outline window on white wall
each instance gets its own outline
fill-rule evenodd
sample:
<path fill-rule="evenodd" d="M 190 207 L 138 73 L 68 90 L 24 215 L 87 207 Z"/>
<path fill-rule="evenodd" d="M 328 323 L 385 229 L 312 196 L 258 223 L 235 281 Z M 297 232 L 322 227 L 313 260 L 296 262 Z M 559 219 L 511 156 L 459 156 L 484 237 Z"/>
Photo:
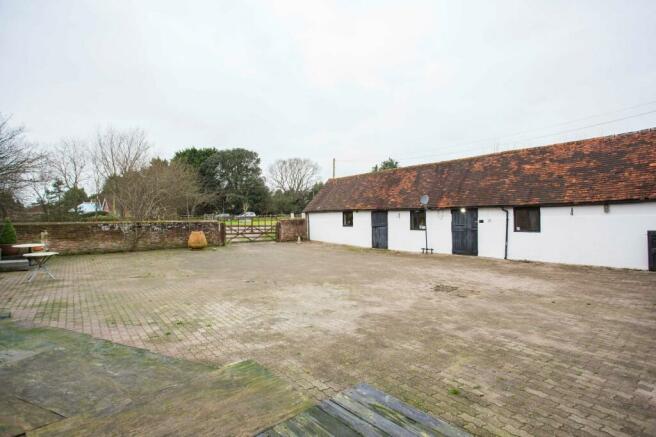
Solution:
<path fill-rule="evenodd" d="M 426 229 L 426 210 L 414 210 L 410 212 L 410 230 L 422 230 Z"/>
<path fill-rule="evenodd" d="M 344 211 L 343 214 L 343 226 L 346 227 L 352 227 L 353 225 L 353 212 L 351 211 Z"/>
<path fill-rule="evenodd" d="M 540 207 L 514 207 L 514 232 L 540 232 Z"/>

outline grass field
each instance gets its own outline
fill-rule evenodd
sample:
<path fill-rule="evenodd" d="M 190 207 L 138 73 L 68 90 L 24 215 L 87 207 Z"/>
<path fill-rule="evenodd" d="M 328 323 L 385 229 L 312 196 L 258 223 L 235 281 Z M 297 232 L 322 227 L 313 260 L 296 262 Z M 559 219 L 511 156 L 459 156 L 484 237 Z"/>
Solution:
<path fill-rule="evenodd" d="M 223 219 L 219 219 L 219 221 L 227 225 L 236 226 L 249 226 L 253 225 L 257 226 L 266 225 L 274 225 L 280 220 L 289 217 L 287 216 L 261 216 L 263 217 L 243 218 L 235 218 L 235 217 Z"/>

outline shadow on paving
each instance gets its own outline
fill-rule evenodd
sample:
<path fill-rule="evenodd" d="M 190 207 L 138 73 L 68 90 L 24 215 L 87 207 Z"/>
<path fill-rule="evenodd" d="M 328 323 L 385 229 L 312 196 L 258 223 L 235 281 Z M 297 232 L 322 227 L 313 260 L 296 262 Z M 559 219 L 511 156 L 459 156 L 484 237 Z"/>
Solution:
<path fill-rule="evenodd" d="M 254 361 L 245 361 L 220 368 L 163 356 L 143 350 L 95 339 L 89 336 L 59 329 L 20 327 L 9 321 L 1 321 L 0 329 L 0 436 L 29 435 L 174 435 L 211 434 L 232 435 L 251 434 L 309 408 L 311 403 Z"/>

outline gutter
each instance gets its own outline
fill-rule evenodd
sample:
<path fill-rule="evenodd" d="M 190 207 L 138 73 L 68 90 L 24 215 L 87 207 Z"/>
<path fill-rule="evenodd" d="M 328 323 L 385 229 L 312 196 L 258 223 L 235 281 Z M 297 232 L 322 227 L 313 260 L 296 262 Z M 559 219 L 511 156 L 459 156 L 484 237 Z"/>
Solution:
<path fill-rule="evenodd" d="M 509 230 L 508 232 L 509 222 L 509 212 L 505 207 L 501 207 L 501 210 L 505 212 L 506 217 L 505 230 L 505 241 L 504 256 L 504 260 L 508 260 L 508 236 Z"/>

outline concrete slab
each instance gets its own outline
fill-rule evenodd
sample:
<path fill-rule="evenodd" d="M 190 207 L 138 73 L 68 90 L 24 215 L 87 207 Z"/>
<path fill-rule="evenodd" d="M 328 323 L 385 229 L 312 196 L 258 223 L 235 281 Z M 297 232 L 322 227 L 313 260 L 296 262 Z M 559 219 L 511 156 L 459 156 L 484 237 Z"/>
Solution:
<path fill-rule="evenodd" d="M 244 361 L 221 368 L 158 355 L 144 350 L 95 339 L 87 335 L 57 329 L 20 327 L 6 320 L 0 323 L 0 343 L 2 354 L 0 364 L 0 436 L 27 433 L 31 435 L 156 435 L 235 434 L 252 433 L 308 408 L 312 404 L 296 390 L 253 361 Z"/>
<path fill-rule="evenodd" d="M 41 427 L 60 420 L 63 418 L 62 416 L 5 393 L 0 393 L 0 436 L 18 436 L 23 434 L 27 431 Z"/>
<path fill-rule="evenodd" d="M 294 390 L 253 361 L 244 361 L 200 376 L 190 381 L 168 388 L 131 405 L 122 411 L 112 415 L 99 417 L 77 416 L 31 432 L 29 436 L 81 436 L 128 435 L 151 436 L 173 435 L 180 436 L 213 435 L 250 435 L 263 428 L 309 408 L 311 403 Z"/>
<path fill-rule="evenodd" d="M 32 328 L 20 328 L 9 322 L 0 322 L 0 341 L 3 353 L 0 368 L 0 383 L 4 392 L 66 417 L 82 414 L 110 414 L 121 409 L 132 401 L 195 377 L 200 373 L 214 371 L 215 367 L 159 355 L 140 349 L 119 345 L 103 340 L 94 339 L 87 335 L 56 329 Z"/>

